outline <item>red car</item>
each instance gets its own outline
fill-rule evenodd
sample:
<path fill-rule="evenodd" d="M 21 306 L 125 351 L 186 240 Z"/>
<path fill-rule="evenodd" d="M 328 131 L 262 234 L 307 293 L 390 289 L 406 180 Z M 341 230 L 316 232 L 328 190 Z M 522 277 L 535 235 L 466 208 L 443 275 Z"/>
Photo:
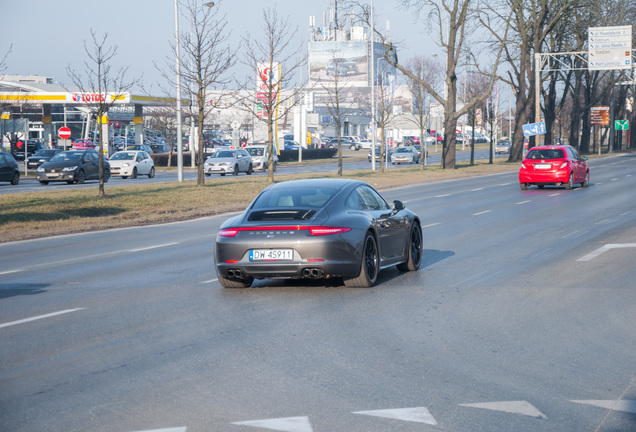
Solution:
<path fill-rule="evenodd" d="M 590 178 L 589 169 L 587 162 L 587 157 L 582 157 L 575 148 L 567 145 L 560 146 L 540 146 L 531 148 L 522 162 L 519 172 L 519 181 L 521 189 L 525 190 L 531 185 L 537 185 L 540 189 L 547 185 L 554 185 L 558 186 L 565 185 L 566 190 L 572 189 L 574 184 L 580 184 L 584 188 L 588 187 Z"/>
<path fill-rule="evenodd" d="M 92 140 L 86 139 L 78 139 L 73 142 L 72 147 L 74 149 L 92 149 L 96 148 L 96 144 L 91 141 Z"/>

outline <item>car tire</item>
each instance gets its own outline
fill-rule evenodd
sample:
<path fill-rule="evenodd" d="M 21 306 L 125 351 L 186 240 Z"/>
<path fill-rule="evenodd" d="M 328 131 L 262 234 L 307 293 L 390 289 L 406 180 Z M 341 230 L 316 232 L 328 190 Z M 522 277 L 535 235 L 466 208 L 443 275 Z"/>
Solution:
<path fill-rule="evenodd" d="M 528 186 L 528 183 L 520 183 L 520 186 L 521 190 L 527 190 Z"/>
<path fill-rule="evenodd" d="M 350 148 L 350 150 L 357 150 L 356 146 L 355 145 L 351 145 Z"/>
<path fill-rule="evenodd" d="M 568 190 L 572 190 L 573 188 L 573 173 L 570 173 L 570 175 L 568 181 L 565 186 L 565 189 Z"/>
<path fill-rule="evenodd" d="M 277 162 L 274 162 L 273 167 L 273 171 L 276 172 L 277 168 Z"/>
<path fill-rule="evenodd" d="M 207 175 L 208 177 L 211 176 L 211 173 L 204 173 L 206 177 Z"/>
<path fill-rule="evenodd" d="M 154 178 L 155 174 L 155 169 L 156 168 L 152 167 L 151 168 L 148 175 L 149 178 Z"/>
<path fill-rule="evenodd" d="M 241 279 L 230 279 L 220 275 L 217 272 L 217 277 L 219 282 L 223 288 L 230 289 L 238 289 L 249 288 L 253 282 L 253 278 Z"/>
<path fill-rule="evenodd" d="M 365 288 L 372 287 L 377 280 L 379 269 L 379 255 L 376 238 L 371 232 L 367 232 L 363 244 L 363 252 L 361 262 L 359 275 L 354 278 L 344 278 L 344 283 L 347 287 L 360 288 Z"/>
<path fill-rule="evenodd" d="M 253 171 L 253 168 L 251 163 L 248 168 L 247 175 L 251 175 Z"/>
<path fill-rule="evenodd" d="M 581 185 L 583 188 L 587 188 L 589 185 L 589 171 L 587 171 L 585 175 L 585 177 L 583 183 L 581 183 Z"/>
<path fill-rule="evenodd" d="M 135 167 L 134 166 L 131 176 L 132 179 L 136 179 L 137 177 L 137 168 Z"/>
<path fill-rule="evenodd" d="M 20 178 L 20 174 L 18 173 L 14 173 L 10 182 L 13 185 L 18 185 L 19 183 Z"/>
<path fill-rule="evenodd" d="M 40 181 L 40 184 L 45 186 L 49 184 L 49 182 L 47 181 Z"/>
<path fill-rule="evenodd" d="M 129 177 L 127 176 L 122 176 L 122 179 L 126 179 Z"/>
<path fill-rule="evenodd" d="M 86 176 L 84 171 L 82 170 L 80 170 L 77 176 L 76 182 L 79 184 L 84 184 L 86 180 Z"/>
<path fill-rule="evenodd" d="M 237 176 L 239 172 L 239 169 L 237 164 L 236 166 L 235 164 L 234 169 L 232 174 L 235 176 Z"/>
<path fill-rule="evenodd" d="M 422 231 L 419 223 L 413 220 L 409 238 L 409 245 L 407 261 L 398 265 L 397 266 L 398 270 L 403 271 L 417 271 L 420 267 L 422 256 Z"/>
<path fill-rule="evenodd" d="M 220 173 L 221 176 L 225 176 L 227 174 L 225 173 Z"/>

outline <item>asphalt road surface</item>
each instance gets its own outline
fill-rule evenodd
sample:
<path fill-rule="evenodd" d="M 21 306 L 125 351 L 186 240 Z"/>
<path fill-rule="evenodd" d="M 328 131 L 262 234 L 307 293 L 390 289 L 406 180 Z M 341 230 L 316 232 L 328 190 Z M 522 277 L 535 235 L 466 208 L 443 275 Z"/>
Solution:
<path fill-rule="evenodd" d="M 223 290 L 213 269 L 213 240 L 226 215 L 173 224 L 72 235 L 0 245 L 0 431 L 162 431 L 169 432 L 274 430 L 294 432 L 479 431 L 489 432 L 586 431 L 613 432 L 636 430 L 636 212 L 634 201 L 636 156 L 618 156 L 591 162 L 591 185 L 588 189 L 534 188 L 521 192 L 515 173 L 393 189 L 383 193 L 388 200 L 401 199 L 422 218 L 425 251 L 421 268 L 416 272 L 383 271 L 375 288 L 350 290 L 338 282 L 288 282 L 258 281 L 248 290 Z"/>

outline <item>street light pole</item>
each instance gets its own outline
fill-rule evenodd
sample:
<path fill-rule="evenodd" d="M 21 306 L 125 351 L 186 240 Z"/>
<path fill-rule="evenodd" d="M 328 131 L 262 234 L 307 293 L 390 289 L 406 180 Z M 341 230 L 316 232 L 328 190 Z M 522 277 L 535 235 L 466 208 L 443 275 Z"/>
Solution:
<path fill-rule="evenodd" d="M 375 159 L 376 149 L 376 135 L 375 102 L 375 64 L 374 33 L 374 19 L 373 0 L 371 0 L 371 33 L 370 38 L 371 54 L 370 58 L 371 68 L 371 109 L 372 137 L 371 156 L 372 170 L 375 171 L 376 167 Z"/>
<path fill-rule="evenodd" d="M 179 38 L 178 9 L 178 0 L 174 0 L 175 24 L 175 40 L 176 74 L 176 87 L 177 133 L 177 154 L 178 176 L 178 181 L 183 183 L 183 156 L 182 133 L 181 93 L 180 59 L 179 50 L 180 43 Z"/>

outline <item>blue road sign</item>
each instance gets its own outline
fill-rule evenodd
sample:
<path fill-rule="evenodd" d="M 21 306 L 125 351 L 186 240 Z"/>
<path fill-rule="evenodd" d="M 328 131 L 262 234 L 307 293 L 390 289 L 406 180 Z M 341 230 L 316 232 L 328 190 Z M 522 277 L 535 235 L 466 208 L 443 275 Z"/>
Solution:
<path fill-rule="evenodd" d="M 546 133 L 546 129 L 545 122 L 540 122 L 538 123 L 526 124 L 522 125 L 523 129 L 524 136 L 532 136 L 536 135 L 545 134 Z"/>

